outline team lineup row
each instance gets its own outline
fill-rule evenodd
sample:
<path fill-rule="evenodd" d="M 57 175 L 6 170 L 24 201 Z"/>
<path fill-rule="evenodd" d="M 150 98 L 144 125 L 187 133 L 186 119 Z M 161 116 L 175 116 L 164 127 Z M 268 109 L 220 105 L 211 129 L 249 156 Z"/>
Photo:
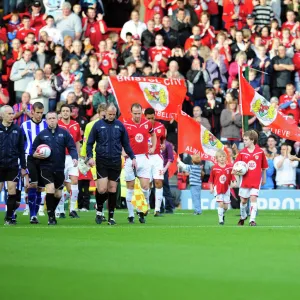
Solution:
<path fill-rule="evenodd" d="M 1 108 L 2 121 L 0 125 L 0 189 L 6 181 L 8 190 L 7 207 L 5 225 L 16 225 L 14 214 L 19 204 L 16 188 L 19 175 L 28 177 L 27 190 L 31 224 L 38 224 L 37 214 L 40 203 L 39 193 L 45 186 L 48 221 L 48 225 L 57 225 L 55 213 L 59 205 L 63 207 L 62 190 L 65 185 L 70 194 L 70 217 L 78 218 L 75 208 L 78 196 L 78 160 L 79 154 L 84 157 L 87 165 L 91 167 L 96 166 L 97 179 L 96 184 L 96 223 L 101 224 L 105 218 L 103 212 L 104 203 L 108 199 L 108 225 L 115 225 L 114 214 L 117 197 L 117 187 L 120 177 L 122 162 L 121 158 L 124 151 L 127 156 L 125 163 L 125 177 L 127 188 L 126 200 L 128 211 L 128 223 L 134 223 L 134 207 L 131 201 L 133 197 L 135 180 L 138 176 L 145 199 L 149 204 L 149 190 L 151 180 L 155 187 L 155 207 L 154 216 L 159 218 L 161 205 L 163 198 L 163 179 L 170 162 L 164 167 L 161 151 L 165 148 L 166 131 L 164 125 L 155 120 L 155 111 L 151 108 L 146 109 L 143 118 L 141 105 L 137 103 L 132 105 L 131 110 L 132 118 L 122 122 L 116 119 L 117 108 L 113 105 L 109 105 L 99 114 L 99 119 L 90 123 L 82 148 L 80 148 L 81 136 L 79 124 L 71 119 L 71 107 L 67 105 L 62 105 L 59 119 L 57 113 L 49 111 L 46 115 L 46 120 L 42 119 L 44 109 L 42 103 L 35 103 L 33 107 L 33 118 L 19 126 L 13 123 L 13 110 L 9 105 Z M 255 131 L 245 132 L 243 138 L 245 147 L 238 155 L 235 161 L 244 161 L 247 166 L 247 171 L 241 179 L 239 194 L 241 198 L 241 217 L 238 224 L 242 226 L 247 218 L 246 208 L 249 197 L 251 202 L 250 213 L 250 226 L 256 226 L 255 220 L 257 209 L 257 198 L 261 181 L 266 179 L 264 170 L 269 168 L 264 153 L 257 145 L 258 136 Z M 218 213 L 220 226 L 224 224 L 224 216 L 230 201 L 230 185 L 236 184 L 234 175 L 241 175 L 239 169 L 227 164 L 226 154 L 222 149 L 216 152 L 216 163 L 211 171 L 210 178 L 211 190 L 219 204 Z M 190 177 L 197 176 L 198 158 L 191 167 L 178 162 L 190 172 Z M 146 223 L 144 211 L 138 211 L 139 223 Z M 41 150 L 46 144 L 51 151 L 47 153 Z M 199 183 L 201 178 L 199 174 Z"/>

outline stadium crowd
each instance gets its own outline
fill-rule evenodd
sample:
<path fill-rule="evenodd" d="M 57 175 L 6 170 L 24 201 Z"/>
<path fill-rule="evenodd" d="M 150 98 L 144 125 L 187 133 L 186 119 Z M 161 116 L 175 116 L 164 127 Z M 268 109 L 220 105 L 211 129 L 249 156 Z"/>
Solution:
<path fill-rule="evenodd" d="M 243 120 L 238 104 L 239 92 L 238 67 L 249 67 L 248 80 L 253 88 L 271 102 L 274 107 L 298 124 L 300 120 L 300 21 L 298 0 L 261 0 L 247 1 L 235 0 L 229 1 L 207 0 L 136 0 L 118 1 L 84 0 L 67 2 L 63 0 L 12 1 L 4 1 L 4 13 L 0 25 L 0 106 L 8 104 L 14 109 L 14 122 L 20 126 L 33 117 L 32 106 L 38 102 L 44 105 L 44 113 L 56 111 L 60 114 L 62 105 L 68 104 L 72 107 L 71 119 L 79 123 L 82 137 L 88 122 L 99 119 L 102 104 L 113 104 L 117 109 L 116 116 L 120 116 L 118 105 L 108 81 L 108 76 L 152 76 L 185 79 L 188 91 L 182 105 L 182 109 L 209 130 L 225 144 L 234 158 L 241 148 Z M 256 117 L 248 117 L 246 126 L 257 131 L 259 138 L 258 144 L 265 152 L 269 165 L 266 182 L 262 189 L 293 189 L 300 186 L 300 143 L 281 139 L 259 123 Z M 163 123 L 167 130 L 167 139 L 177 150 L 177 124 L 175 120 Z M 204 182 L 208 180 L 212 164 L 207 161 L 203 163 L 202 173 Z M 183 155 L 184 162 L 190 163 L 191 157 Z"/>

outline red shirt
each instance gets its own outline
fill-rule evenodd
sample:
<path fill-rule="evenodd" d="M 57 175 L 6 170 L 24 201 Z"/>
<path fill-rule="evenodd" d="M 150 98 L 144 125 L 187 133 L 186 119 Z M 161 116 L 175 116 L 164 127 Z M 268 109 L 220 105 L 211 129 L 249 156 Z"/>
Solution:
<path fill-rule="evenodd" d="M 1 88 L 0 90 L 3 95 L 7 97 L 9 97 L 9 94 L 6 88 Z M 2 98 L 0 96 L 0 105 L 5 105 L 5 103 L 4 103 Z"/>
<path fill-rule="evenodd" d="M 156 55 L 162 54 L 163 57 L 168 58 L 171 56 L 171 51 L 169 48 L 162 46 L 159 50 L 157 47 L 153 47 L 149 49 L 149 59 L 152 63 L 155 59 Z M 167 62 L 166 62 L 162 59 L 158 62 L 159 70 L 162 72 L 167 72 L 168 70 Z"/>
<path fill-rule="evenodd" d="M 210 32 L 212 32 L 214 34 L 215 31 L 212 25 L 208 28 L 210 29 L 205 31 L 205 26 L 201 24 L 198 24 L 198 26 L 200 29 L 201 35 L 200 33 L 201 39 L 201 44 L 210 48 L 214 43 L 214 36 L 212 36 Z"/>
<path fill-rule="evenodd" d="M 96 50 L 96 51 L 100 50 L 98 48 L 100 41 L 104 40 L 104 36 L 101 31 L 100 29 L 100 25 L 102 22 L 105 32 L 107 31 L 107 27 L 105 22 L 102 20 L 103 21 L 99 21 L 89 22 L 87 18 L 84 18 L 82 24 L 83 22 L 83 29 L 86 25 L 85 36 L 85 37 L 89 37 L 91 42 L 91 43 Z"/>
<path fill-rule="evenodd" d="M 154 15 L 158 13 L 162 18 L 163 16 L 163 9 L 161 5 L 162 0 L 156 0 L 154 6 L 150 10 L 148 7 L 152 0 L 144 0 L 145 12 L 144 23 L 147 23 L 148 21 L 153 19 Z"/>
<path fill-rule="evenodd" d="M 19 39 L 22 43 L 26 37 L 29 33 L 33 33 L 36 36 L 37 33 L 35 28 L 26 29 L 23 27 L 19 29 L 17 33 L 16 38 Z"/>
<path fill-rule="evenodd" d="M 63 121 L 61 120 L 58 121 L 58 126 L 68 131 L 73 138 L 74 141 L 76 145 L 76 143 L 82 140 L 80 129 L 80 126 L 76 121 L 70 120 L 70 123 L 68 124 L 63 123 Z M 67 149 L 66 150 L 66 154 L 68 155 L 69 153 Z"/>
<path fill-rule="evenodd" d="M 225 167 L 222 167 L 217 164 L 215 164 L 212 168 L 211 170 L 210 177 L 208 182 L 213 184 L 215 190 L 217 195 L 221 194 L 225 194 L 227 193 L 229 188 L 230 188 L 230 183 L 235 180 L 235 176 L 231 174 L 232 170 L 232 165 L 226 164 Z"/>
<path fill-rule="evenodd" d="M 293 58 L 293 62 L 295 66 L 295 71 L 298 72 L 299 76 L 300 74 L 300 51 L 299 51 L 295 53 Z"/>
<path fill-rule="evenodd" d="M 281 109 L 282 113 L 286 115 L 292 114 L 294 117 L 295 122 L 298 124 L 300 115 L 300 109 L 297 102 L 294 102 L 290 105 L 292 105 L 292 107 L 290 106 L 284 109 Z M 282 95 L 281 95 L 279 99 L 279 105 L 281 105 L 288 102 L 292 101 L 292 100 L 294 96 L 289 96 L 286 94 Z"/>
<path fill-rule="evenodd" d="M 4 42 L 8 41 L 7 40 L 7 31 L 5 27 L 1 28 L 0 29 L 0 40 Z"/>
<path fill-rule="evenodd" d="M 206 1 L 208 8 L 208 13 L 211 15 L 217 15 L 219 14 L 218 5 L 218 0 L 210 0 L 208 1 L 208 0 Z"/>
<path fill-rule="evenodd" d="M 105 75 L 109 75 L 108 74 L 109 69 L 113 68 L 113 66 L 111 60 L 111 56 L 110 52 L 106 51 L 105 52 L 97 53 L 96 54 L 100 63 L 100 64 L 99 68 L 103 71 Z M 116 60 L 114 58 L 114 60 L 116 64 Z"/>
<path fill-rule="evenodd" d="M 33 52 L 37 51 L 37 45 L 33 45 L 27 46 L 29 45 L 25 44 L 21 46 L 24 53 L 25 50 L 30 50 L 33 54 Z"/>
<path fill-rule="evenodd" d="M 281 43 L 287 48 L 289 48 L 293 46 L 294 39 L 291 35 L 289 38 L 289 39 L 284 41 L 282 37 L 281 38 Z"/>
<path fill-rule="evenodd" d="M 166 138 L 166 130 L 163 124 L 159 122 L 155 121 L 153 128 L 157 138 L 156 148 L 154 154 L 161 154 L 161 148 L 160 150 L 161 145 Z"/>
<path fill-rule="evenodd" d="M 291 23 L 293 22 L 288 22 L 288 21 L 284 23 L 283 22 L 281 29 L 288 28 L 291 32 L 296 24 L 295 22 Z"/>
<path fill-rule="evenodd" d="M 38 37 L 40 29 L 46 25 L 46 23 L 44 19 L 44 14 L 39 14 L 35 16 L 30 15 L 31 19 L 30 20 L 30 26 L 36 30 L 36 38 L 38 41 L 39 35 Z"/>
<path fill-rule="evenodd" d="M 255 149 L 251 154 L 246 147 L 242 150 L 241 150 L 236 159 L 235 162 L 239 161 L 243 161 L 247 163 L 248 167 L 248 172 L 243 176 L 242 177 L 240 185 L 241 188 L 252 188 L 259 189 L 260 187 L 262 174 L 262 170 L 268 168 L 268 163 L 265 155 L 262 149 L 257 145 L 255 145 Z"/>
<path fill-rule="evenodd" d="M 140 124 L 137 124 L 131 119 L 124 121 L 124 125 L 127 130 L 130 142 L 131 147 L 135 155 L 142 154 L 147 154 L 148 152 L 148 138 L 149 134 L 152 134 L 154 130 L 150 121 L 147 120 L 142 118 L 140 122 Z"/>

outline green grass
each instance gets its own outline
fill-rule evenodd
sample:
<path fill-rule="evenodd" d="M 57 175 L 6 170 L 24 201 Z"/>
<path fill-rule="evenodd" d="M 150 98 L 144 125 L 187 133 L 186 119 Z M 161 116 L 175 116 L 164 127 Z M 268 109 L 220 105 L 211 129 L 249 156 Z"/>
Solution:
<path fill-rule="evenodd" d="M 300 247 L 300 211 L 259 211 L 257 228 L 247 226 L 236 227 L 238 211 L 228 211 L 226 218 L 226 226 L 218 226 L 217 211 L 206 211 L 200 216 L 194 216 L 189 212 L 167 215 L 163 218 L 155 218 L 151 215 L 147 217 L 147 224 L 127 224 L 125 212 L 121 211 L 116 214 L 117 227 L 110 227 L 106 224 L 96 225 L 94 221 L 94 213 L 81 213 L 81 218 L 77 220 L 59 220 L 59 226 L 49 228 L 46 224 L 46 217 L 40 217 L 40 225 L 30 225 L 27 217 L 19 216 L 17 227 L 0 227 L 0 243 L 1 247 L 0 266 L 0 299 L 7 300 L 22 299 L 80 299 L 87 300 L 96 298 L 118 300 L 178 299 L 255 300 L 299 299 Z M 0 213 L 0 219 L 3 220 L 4 214 Z"/>

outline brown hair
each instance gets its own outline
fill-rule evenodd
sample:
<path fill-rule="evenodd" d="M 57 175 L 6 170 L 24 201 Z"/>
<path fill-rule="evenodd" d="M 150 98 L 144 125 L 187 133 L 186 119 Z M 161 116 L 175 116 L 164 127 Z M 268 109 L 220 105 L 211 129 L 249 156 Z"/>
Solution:
<path fill-rule="evenodd" d="M 216 93 L 214 88 L 207 88 L 206 91 L 206 95 L 209 93 L 211 93 L 215 96 Z"/>
<path fill-rule="evenodd" d="M 254 141 L 255 146 L 256 145 L 258 141 L 258 135 L 256 131 L 254 130 L 248 130 L 250 131 L 246 131 L 243 136 L 243 137 L 247 137 L 251 140 Z"/>

